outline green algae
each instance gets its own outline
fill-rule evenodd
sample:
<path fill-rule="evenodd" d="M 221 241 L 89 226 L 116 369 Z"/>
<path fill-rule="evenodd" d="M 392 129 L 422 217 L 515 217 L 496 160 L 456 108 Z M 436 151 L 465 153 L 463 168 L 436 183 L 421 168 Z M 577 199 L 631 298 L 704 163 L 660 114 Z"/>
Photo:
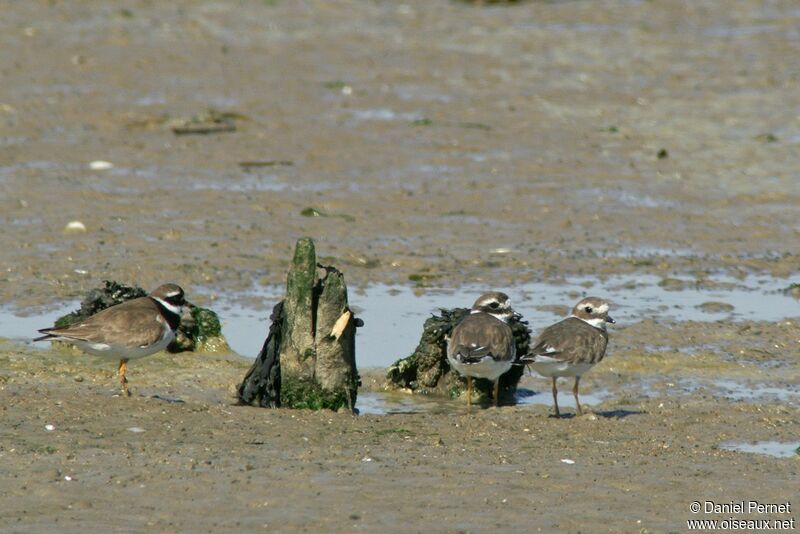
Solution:
<path fill-rule="evenodd" d="M 297 409 L 307 409 L 316 410 L 329 409 L 335 411 L 348 406 L 349 401 L 347 392 L 341 389 L 333 391 L 324 388 L 317 382 L 290 374 L 282 374 L 281 381 L 280 402 L 282 407 Z"/>
<path fill-rule="evenodd" d="M 229 351 L 228 345 L 222 333 L 221 323 L 216 312 L 208 308 L 194 307 L 191 311 L 191 315 L 194 321 L 186 333 L 188 338 L 193 340 L 193 351 L 214 352 Z"/>

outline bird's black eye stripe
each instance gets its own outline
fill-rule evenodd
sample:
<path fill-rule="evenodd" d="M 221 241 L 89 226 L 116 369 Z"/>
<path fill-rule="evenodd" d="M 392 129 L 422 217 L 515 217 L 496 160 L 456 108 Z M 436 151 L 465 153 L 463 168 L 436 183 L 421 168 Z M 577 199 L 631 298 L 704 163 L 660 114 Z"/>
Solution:
<path fill-rule="evenodd" d="M 497 309 L 499 307 L 499 303 L 497 302 L 493 302 L 488 306 L 493 309 Z"/>
<path fill-rule="evenodd" d="M 592 313 L 593 310 L 591 306 L 586 306 L 584 309 L 586 313 Z"/>

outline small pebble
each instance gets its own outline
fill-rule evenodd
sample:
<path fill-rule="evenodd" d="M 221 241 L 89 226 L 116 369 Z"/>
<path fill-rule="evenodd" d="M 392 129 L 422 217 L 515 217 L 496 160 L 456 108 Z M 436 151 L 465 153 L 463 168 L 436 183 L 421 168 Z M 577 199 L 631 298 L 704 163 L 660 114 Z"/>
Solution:
<path fill-rule="evenodd" d="M 129 432 L 136 433 L 142 433 L 146 430 L 140 427 L 131 427 L 127 429 Z"/>
<path fill-rule="evenodd" d="M 567 464 L 571 465 L 575 463 L 575 461 L 570 459 L 561 459 L 561 462 Z"/>
<path fill-rule="evenodd" d="M 51 424 L 48 424 L 44 426 L 47 431 L 51 431 L 55 430 L 55 426 Z"/>

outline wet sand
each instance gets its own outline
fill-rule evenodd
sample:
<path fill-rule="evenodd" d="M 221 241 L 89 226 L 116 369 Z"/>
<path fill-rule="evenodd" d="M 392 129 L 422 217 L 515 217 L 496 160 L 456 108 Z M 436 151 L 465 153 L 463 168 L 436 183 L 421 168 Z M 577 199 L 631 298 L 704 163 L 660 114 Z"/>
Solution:
<path fill-rule="evenodd" d="M 797 281 L 800 202 L 796 165 L 800 152 L 799 93 L 800 13 L 793 2 L 557 1 L 490 7 L 443 1 L 373 2 L 139 2 L 15 2 L 0 19 L 0 65 L 5 87 L 0 102 L 0 303 L 28 313 L 78 298 L 105 278 L 154 287 L 169 277 L 203 305 L 282 282 L 296 238 L 311 234 L 323 259 L 344 269 L 350 286 L 368 291 L 375 284 L 512 287 L 579 276 L 688 277 L 709 282 L 752 275 L 777 277 L 777 287 Z M 0 506 L 3 531 L 253 530 L 474 532 L 479 531 L 684 532 L 686 519 L 726 517 L 689 513 L 694 500 L 784 502 L 797 494 L 799 460 L 724 450 L 721 443 L 800 440 L 800 308 L 777 321 L 752 317 L 703 322 L 670 317 L 629 321 L 611 333 L 610 357 L 582 381 L 595 415 L 555 420 L 544 402 L 468 412 L 455 402 L 434 400 L 435 412 L 360 416 L 233 407 L 232 392 L 249 362 L 234 355 L 158 355 L 131 366 L 133 399 L 114 397 L 114 367 L 82 356 L 0 341 L 0 476 L 6 481 Z M 175 136 L 172 124 L 210 109 L 234 114 L 235 133 Z M 364 372 L 365 391 L 381 392 L 380 372 Z M 64 226 L 75 219 L 85 223 L 86 233 L 64 234 Z M 547 397 L 546 382 L 530 378 L 525 387 Z M 113 163 L 103 171 L 89 168 L 97 159 Z M 310 206 L 322 216 L 301 215 Z"/>
<path fill-rule="evenodd" d="M 614 363 L 597 369 L 582 382 L 587 393 L 604 386 L 612 392 L 611 398 L 591 408 L 592 415 L 554 419 L 546 406 L 512 406 L 468 412 L 453 401 L 446 412 L 351 416 L 339 413 L 258 409 L 231 405 L 230 392 L 246 368 L 246 361 L 206 355 L 152 357 L 131 368 L 132 399 L 114 397 L 113 366 L 88 363 L 69 355 L 26 351 L 3 345 L 3 435 L 0 460 L 6 491 L 0 514 L 6 532 L 99 529 L 126 531 L 217 531 L 223 528 L 277 531 L 362 531 L 473 532 L 480 531 L 685 532 L 685 519 L 698 518 L 687 509 L 693 500 L 785 502 L 795 497 L 799 460 L 723 450 L 720 445 L 729 441 L 797 440 L 797 402 L 738 402 L 717 397 L 712 387 L 687 393 L 680 389 L 680 379 L 714 376 L 738 365 L 705 356 L 688 369 L 674 356 L 616 349 Z M 637 385 L 640 373 L 653 380 L 646 396 Z M 381 380 L 367 372 L 364 383 L 371 389 Z M 561 407 L 572 415 L 566 388 Z M 795 363 L 790 381 L 799 379 Z M 549 397 L 546 384 L 537 392 Z"/>

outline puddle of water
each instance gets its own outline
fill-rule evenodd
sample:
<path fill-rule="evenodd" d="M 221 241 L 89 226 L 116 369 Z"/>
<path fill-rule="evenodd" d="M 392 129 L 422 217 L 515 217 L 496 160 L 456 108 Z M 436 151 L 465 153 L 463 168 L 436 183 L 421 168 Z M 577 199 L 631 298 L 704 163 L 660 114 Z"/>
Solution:
<path fill-rule="evenodd" d="M 686 248 L 672 248 L 648 246 L 641 246 L 637 247 L 625 247 L 613 252 L 605 252 L 600 254 L 601 256 L 639 258 L 640 257 L 691 257 L 699 255 L 696 251 Z"/>
<path fill-rule="evenodd" d="M 360 414 L 368 414 L 379 415 L 409 413 L 430 413 L 443 414 L 460 412 L 466 409 L 463 402 L 439 397 L 429 397 L 422 395 L 414 395 L 402 392 L 365 392 L 358 395 L 357 406 Z M 517 406 L 529 406 L 538 405 L 552 407 L 553 401 L 550 389 L 550 379 L 541 379 L 536 381 L 536 386 L 534 390 L 522 386 L 517 390 L 516 401 Z M 559 407 L 566 413 L 572 413 L 575 409 L 575 404 L 571 392 L 571 380 L 559 381 L 559 385 L 564 387 L 564 391 L 559 391 Z M 581 393 L 580 398 L 583 406 L 595 406 L 612 396 L 608 391 L 595 389 L 591 391 Z M 531 381 L 526 381 L 526 386 L 531 386 Z"/>
<path fill-rule="evenodd" d="M 748 26 L 717 26 L 706 29 L 703 33 L 706 35 L 713 37 L 744 37 L 761 34 L 777 32 L 781 30 L 781 27 L 777 25 L 752 25 Z"/>
<path fill-rule="evenodd" d="M 197 181 L 192 184 L 192 189 L 197 190 L 231 191 L 236 192 L 261 191 L 267 191 L 278 192 L 290 189 L 289 184 L 279 181 L 278 175 L 270 174 L 262 175 L 250 175 L 242 177 L 238 177 L 225 181 L 212 180 L 208 181 Z"/>
<path fill-rule="evenodd" d="M 750 277 L 741 281 L 729 278 L 714 279 L 719 283 L 734 284 L 724 289 L 686 289 L 678 291 L 666 290 L 658 285 L 659 277 L 648 275 L 611 277 L 601 280 L 585 277 L 572 278 L 562 283 L 532 282 L 509 288 L 494 288 L 511 294 L 515 307 L 529 322 L 535 334 L 545 326 L 563 317 L 553 312 L 553 304 L 570 308 L 579 299 L 590 294 L 605 296 L 612 302 L 612 315 L 621 324 L 631 324 L 647 318 L 682 321 L 740 320 L 744 319 L 774 321 L 800 314 L 800 308 L 795 300 L 779 291 L 787 282 L 783 280 Z M 425 319 L 443 307 L 468 307 L 487 286 L 472 285 L 458 289 L 436 288 L 417 288 L 376 284 L 361 290 L 351 290 L 350 301 L 356 313 L 366 322 L 356 338 L 359 367 L 387 367 L 399 358 L 409 355 L 417 345 Z M 234 351 L 246 357 L 256 357 L 262 345 L 268 328 L 267 320 L 272 307 L 283 295 L 283 287 L 256 287 L 250 292 L 219 301 L 212 305 L 220 315 L 225 335 Z M 79 306 L 77 301 L 71 305 L 33 317 L 19 317 L 9 308 L 0 308 L 0 336 L 18 340 L 34 337 L 36 329 L 51 325 L 58 316 Z M 730 312 L 707 313 L 695 307 L 707 301 L 724 302 L 734 307 Z"/>
<path fill-rule="evenodd" d="M 496 288 L 511 294 L 515 308 L 523 314 L 535 333 L 545 326 L 561 318 L 548 305 L 556 304 L 571 307 L 578 299 L 589 294 L 601 295 L 610 299 L 613 304 L 613 316 L 621 324 L 630 324 L 646 318 L 666 319 L 679 321 L 756 320 L 774 321 L 800 314 L 800 307 L 794 299 L 777 291 L 786 285 L 787 281 L 752 277 L 741 281 L 729 278 L 717 280 L 736 285 L 725 289 L 691 289 L 672 291 L 659 287 L 660 277 L 645 275 L 612 277 L 602 281 L 590 278 L 573 278 L 562 284 L 535 282 L 509 288 Z M 443 307 L 468 306 L 486 287 L 470 286 L 458 289 L 432 288 L 417 289 L 408 287 L 377 284 L 363 290 L 351 291 L 350 303 L 366 324 L 357 335 L 357 353 L 360 367 L 385 367 L 412 352 L 418 342 L 424 320 Z M 248 305 L 242 306 L 235 301 L 223 302 L 219 312 L 223 322 L 223 328 L 233 349 L 242 355 L 254 357 L 261 348 L 267 328 L 266 320 L 273 305 L 282 297 L 283 287 L 261 287 L 247 295 Z M 707 313 L 695 307 L 707 301 L 723 302 L 734 306 L 731 312 Z M 264 304 L 257 309 L 252 306 L 259 299 Z M 391 336 L 391 342 L 387 344 L 387 336 Z"/>
<path fill-rule="evenodd" d="M 800 385 L 794 384 L 757 384 L 721 378 L 709 381 L 697 380 L 686 380 L 676 385 L 680 394 L 691 394 L 702 388 L 710 392 L 715 396 L 721 397 L 736 402 L 777 402 L 794 405 L 800 404 Z"/>
<path fill-rule="evenodd" d="M 438 414 L 453 413 L 463 409 L 463 405 L 447 399 L 397 392 L 365 392 L 358 395 L 356 406 L 361 415 L 370 414 L 376 415 L 414 413 L 433 413 Z"/>
<path fill-rule="evenodd" d="M 575 192 L 579 197 L 585 200 L 594 202 L 598 201 L 602 202 L 630 208 L 654 208 L 671 209 L 679 207 L 675 202 L 664 198 L 658 198 L 647 194 L 631 191 L 619 189 L 611 189 L 589 188 Z"/>
<path fill-rule="evenodd" d="M 0 217 L 0 224 L 4 225 L 23 226 L 35 225 L 43 223 L 43 219 L 39 217 L 26 217 L 6 218 Z"/>
<path fill-rule="evenodd" d="M 23 316 L 17 315 L 12 311 L 6 308 L 0 308 L 0 337 L 24 344 L 31 344 L 35 347 L 39 347 L 45 349 L 49 348 L 47 343 L 32 344 L 32 338 L 38 336 L 38 329 L 45 328 L 53 325 L 58 318 L 70 312 L 79 307 L 79 302 L 74 305 L 64 306 L 53 309 L 49 309 L 38 313 Z"/>
<path fill-rule="evenodd" d="M 407 85 L 405 86 L 394 86 L 392 89 L 395 95 L 402 100 L 409 101 L 413 101 L 418 100 L 423 101 L 444 102 L 448 102 L 452 100 L 450 96 L 446 94 L 436 92 L 426 87 L 422 86 Z"/>
<path fill-rule="evenodd" d="M 256 171 L 249 171 L 245 177 L 235 176 L 226 181 L 214 180 L 204 180 L 192 182 L 192 190 L 205 190 L 239 192 L 259 191 L 276 192 L 288 191 L 301 192 L 326 192 L 338 189 L 355 192 L 359 190 L 359 185 L 350 183 L 338 183 L 330 181 L 317 181 L 310 183 L 287 182 L 286 179 L 272 173 L 260 174 Z"/>
<path fill-rule="evenodd" d="M 518 405 L 541 405 L 550 407 L 554 405 L 551 390 L 551 379 L 536 377 L 537 387 L 533 390 L 529 389 L 521 384 L 517 391 L 516 399 Z M 558 398 L 559 408 L 563 411 L 565 409 L 574 411 L 576 407 L 572 393 L 573 378 L 558 380 Z M 580 400 L 583 407 L 595 406 L 612 397 L 611 393 L 605 389 L 587 388 L 587 391 L 580 391 Z"/>
<path fill-rule="evenodd" d="M 134 104 L 138 106 L 147 106 L 162 105 L 167 104 L 168 101 L 165 95 L 161 92 L 150 92 L 146 94 L 134 99 Z"/>
<path fill-rule="evenodd" d="M 619 25 L 584 23 L 539 23 L 523 22 L 513 25 L 516 29 L 560 32 L 579 33 L 602 33 L 621 32 L 626 30 L 625 26 Z"/>
<path fill-rule="evenodd" d="M 439 308 L 461 305 L 458 299 L 452 298 L 452 292 L 432 290 L 416 295 L 409 287 L 395 287 L 384 285 L 375 285 L 364 291 L 351 291 L 350 302 L 357 315 L 365 321 L 365 328 L 359 329 L 356 341 L 359 367 L 386 367 L 398 359 L 409 355 L 418 343 L 423 321 L 433 313 L 438 313 Z M 256 289 L 264 304 L 257 309 L 248 308 L 225 302 L 218 312 L 223 323 L 223 331 L 232 349 L 246 357 L 255 357 L 261 348 L 268 328 L 267 320 L 273 305 L 281 299 L 284 291 L 281 286 Z M 391 346 L 387 347 L 386 335 L 392 335 Z"/>
<path fill-rule="evenodd" d="M 764 384 L 746 384 L 732 380 L 718 379 L 713 382 L 714 388 L 722 390 L 722 395 L 732 400 L 749 402 L 760 401 L 778 401 L 789 404 L 796 404 L 800 399 L 800 385 L 787 384 L 781 387 L 777 387 Z"/>
<path fill-rule="evenodd" d="M 740 442 L 728 441 L 720 444 L 720 448 L 731 451 L 760 454 L 766 455 L 778 458 L 787 458 L 796 456 L 800 454 L 800 441 L 796 442 L 761 441 L 748 443 L 746 442 Z"/>
<path fill-rule="evenodd" d="M 2 136 L 0 139 L 0 146 L 15 146 L 23 144 L 29 141 L 30 138 L 18 136 Z"/>
<path fill-rule="evenodd" d="M 752 277 L 741 280 L 719 278 L 714 280 L 727 288 L 667 290 L 658 285 L 660 277 L 643 275 L 614 277 L 601 280 L 586 278 L 572 278 L 562 283 L 533 282 L 510 288 L 497 288 L 511 294 L 515 308 L 524 314 L 535 333 L 562 317 L 552 311 L 556 304 L 566 307 L 588 294 L 604 295 L 613 302 L 613 315 L 623 326 L 653 316 L 660 319 L 712 321 L 719 319 L 756 319 L 773 321 L 797 314 L 797 301 L 777 290 L 788 285 L 785 280 Z M 409 355 L 419 342 L 423 321 L 442 307 L 468 306 L 485 288 L 473 285 L 457 289 L 437 288 L 416 288 L 379 284 L 351 290 L 350 301 L 355 312 L 366 322 L 356 339 L 359 368 L 387 367 L 399 358 Z M 257 288 L 210 305 L 220 314 L 224 333 L 234 351 L 246 357 L 255 357 L 261 348 L 268 331 L 268 317 L 274 304 L 284 295 L 282 285 Z M 780 402 L 788 404 L 800 404 L 800 384 L 756 384 L 727 379 L 708 381 L 683 381 L 667 393 L 691 394 L 704 387 L 711 393 L 738 402 Z M 368 392 L 360 396 L 358 406 L 362 413 L 373 414 L 452 411 L 462 409 L 461 404 L 449 400 L 399 393 L 381 393 Z M 0 336 L 28 345 L 39 329 L 53 324 L 58 317 L 78 307 L 79 301 L 69 305 L 51 308 L 34 315 L 18 316 L 10 308 L 0 308 Z M 516 401 L 521 405 L 553 405 L 549 379 L 525 376 Z M 735 307 L 733 313 L 711 314 L 696 310 L 695 305 L 711 300 L 728 303 Z M 588 406 L 600 404 L 612 396 L 606 389 L 589 388 L 581 394 L 582 402 Z M 562 380 L 559 401 L 564 408 L 574 410 L 570 381 Z"/>
<path fill-rule="evenodd" d="M 371 108 L 373 109 L 352 110 L 352 117 L 357 121 L 392 121 L 399 120 L 408 122 L 412 122 L 424 118 L 418 113 L 400 113 L 388 108 Z"/>

